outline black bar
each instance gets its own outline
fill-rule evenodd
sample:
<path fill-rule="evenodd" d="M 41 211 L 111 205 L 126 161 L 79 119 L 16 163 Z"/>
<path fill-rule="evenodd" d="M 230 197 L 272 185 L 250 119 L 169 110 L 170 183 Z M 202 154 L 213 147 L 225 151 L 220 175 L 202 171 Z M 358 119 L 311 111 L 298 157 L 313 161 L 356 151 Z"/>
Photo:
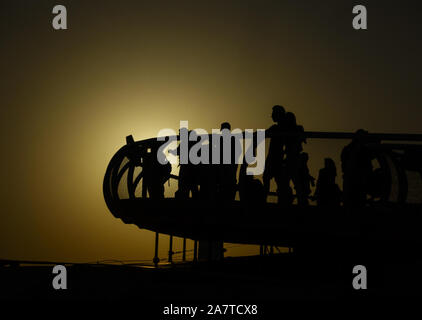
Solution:
<path fill-rule="evenodd" d="M 182 260 L 185 261 L 186 261 L 186 238 L 183 238 L 183 249 Z"/>
<path fill-rule="evenodd" d="M 159 261 L 158 254 L 159 237 L 159 233 L 157 232 L 156 231 L 155 244 L 155 253 L 153 261 L 154 265 L 157 267 Z"/>
<path fill-rule="evenodd" d="M 169 254 L 168 261 L 169 262 L 171 263 L 172 261 L 173 249 L 172 251 L 173 245 L 173 237 L 171 234 L 170 236 L 169 249 L 168 256 Z"/>
<path fill-rule="evenodd" d="M 197 261 L 197 248 L 198 244 L 197 242 L 199 241 L 195 240 L 194 243 L 194 254 L 193 261 Z"/>

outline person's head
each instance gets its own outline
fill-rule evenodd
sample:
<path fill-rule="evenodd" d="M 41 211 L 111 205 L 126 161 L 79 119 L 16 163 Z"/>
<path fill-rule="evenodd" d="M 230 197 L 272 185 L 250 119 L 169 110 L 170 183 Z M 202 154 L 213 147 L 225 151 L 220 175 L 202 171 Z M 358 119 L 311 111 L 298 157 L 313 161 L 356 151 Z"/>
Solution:
<path fill-rule="evenodd" d="M 333 159 L 329 158 L 325 158 L 324 161 L 325 168 L 326 167 L 335 167 L 335 163 L 334 163 Z"/>
<path fill-rule="evenodd" d="M 353 141 L 360 143 L 364 143 L 368 138 L 368 134 L 369 132 L 363 129 L 360 129 L 355 132 L 355 137 L 354 135 Z"/>
<path fill-rule="evenodd" d="M 334 160 L 331 158 L 325 158 L 324 161 L 325 168 L 331 170 L 333 173 L 335 177 L 336 175 L 336 166 Z"/>
<path fill-rule="evenodd" d="M 221 130 L 226 129 L 231 130 L 231 126 L 229 122 L 223 122 L 221 125 L 221 126 L 220 130 L 223 131 Z"/>
<path fill-rule="evenodd" d="M 303 163 L 307 163 L 309 159 L 309 157 L 308 153 L 304 152 L 303 151 L 300 155 L 301 159 L 303 162 Z"/>
<path fill-rule="evenodd" d="M 285 115 L 285 122 L 287 127 L 291 128 L 296 126 L 297 125 L 296 120 L 296 116 L 291 112 L 287 112 Z"/>
<path fill-rule="evenodd" d="M 279 123 L 282 121 L 285 115 L 285 111 L 284 107 L 283 107 L 279 105 L 274 105 L 272 109 L 272 118 L 274 122 Z"/>

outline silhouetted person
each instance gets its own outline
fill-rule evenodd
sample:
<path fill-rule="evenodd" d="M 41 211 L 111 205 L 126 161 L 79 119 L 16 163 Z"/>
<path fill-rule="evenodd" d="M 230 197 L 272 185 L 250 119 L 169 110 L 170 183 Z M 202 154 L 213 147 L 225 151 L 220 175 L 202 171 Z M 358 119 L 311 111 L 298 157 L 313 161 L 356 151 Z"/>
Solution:
<path fill-rule="evenodd" d="M 282 135 L 285 131 L 285 115 L 286 115 L 284 107 L 277 105 L 272 108 L 272 120 L 276 123 L 266 130 L 266 135 L 271 137 L 263 175 L 263 184 L 266 196 L 269 192 L 271 179 L 274 178 L 277 185 L 278 204 L 287 204 L 289 201 L 286 196 L 289 188 L 288 181 L 288 177 L 284 160 L 284 151 L 285 139 Z"/>
<path fill-rule="evenodd" d="M 321 207 L 336 207 L 340 206 L 341 200 L 341 192 L 339 187 L 336 183 L 337 170 L 334 161 L 330 158 L 324 158 L 324 167 L 318 171 L 319 173 L 315 192 L 314 197 L 317 201 L 317 205 Z"/>
<path fill-rule="evenodd" d="M 264 187 L 261 181 L 257 179 L 252 175 L 247 175 L 245 178 L 244 198 L 242 199 L 247 205 L 260 207 L 266 204 L 266 196 Z"/>
<path fill-rule="evenodd" d="M 150 198 L 156 199 L 160 199 L 164 198 L 164 185 L 166 181 L 170 178 L 171 170 L 171 165 L 168 161 L 165 165 L 159 163 L 157 159 L 157 153 L 159 149 L 159 146 L 155 145 L 150 148 L 145 148 L 142 153 L 142 157 L 143 163 L 142 162 L 143 172 L 143 188 L 146 188 Z"/>
<path fill-rule="evenodd" d="M 197 175 L 198 171 L 194 164 L 189 163 L 187 164 L 180 164 L 179 175 L 178 185 L 178 189 L 176 192 L 176 198 L 187 198 L 191 195 L 192 198 L 197 199 L 199 194 L 199 190 L 198 187 L 199 183 Z"/>
<path fill-rule="evenodd" d="M 341 154 L 341 158 L 343 175 L 343 201 L 345 206 L 350 207 L 361 207 L 365 205 L 366 201 L 366 197 L 372 172 L 371 154 L 365 144 L 368 140 L 367 136 L 368 132 L 361 129 L 356 132 L 351 143 L 344 147 Z"/>
<path fill-rule="evenodd" d="M 224 151 L 223 142 L 224 140 L 222 136 L 219 141 L 220 164 L 213 166 L 216 172 L 217 182 L 217 196 L 219 200 L 226 201 L 230 201 L 235 199 L 236 192 L 237 186 L 237 174 L 238 164 L 235 162 L 240 155 L 236 153 L 237 150 L 241 153 L 240 141 L 234 137 L 230 137 L 230 144 L 229 148 L 230 152 L 229 156 L 230 158 L 230 164 L 224 163 Z M 231 131 L 231 126 L 229 122 L 225 122 L 221 124 L 220 131 L 227 130 Z M 237 147 L 239 147 L 236 150 L 236 144 L 238 144 Z"/>
<path fill-rule="evenodd" d="M 212 165 L 212 134 L 208 134 L 209 141 L 209 145 L 208 164 L 202 163 L 195 165 L 196 170 L 198 176 L 199 188 L 199 198 L 206 203 L 211 203 L 216 200 L 217 196 L 217 178 L 216 169 L 214 165 Z M 198 156 L 201 156 L 202 150 L 198 150 Z"/>
<path fill-rule="evenodd" d="M 178 189 L 175 194 L 175 197 L 179 199 L 185 199 L 189 198 L 191 193 L 193 199 L 197 199 L 199 196 L 199 167 L 191 163 L 188 156 L 188 164 L 180 164 L 180 143 L 174 152 L 179 158 L 179 170 Z M 195 143 L 195 141 L 188 141 L 188 155 L 191 148 Z"/>
<path fill-rule="evenodd" d="M 265 204 L 267 195 L 263 183 L 252 175 L 247 175 L 246 170 L 247 166 L 246 161 L 240 166 L 239 179 L 239 190 L 240 200 L 244 206 L 249 207 L 261 207 Z"/>
<path fill-rule="evenodd" d="M 297 171 L 297 175 L 295 179 L 296 184 L 295 185 L 296 193 L 298 197 L 298 204 L 306 207 L 309 203 L 308 198 L 311 192 L 311 186 L 315 186 L 315 178 L 310 175 L 308 166 L 308 162 L 309 158 L 308 153 L 304 152 L 300 154 L 299 159 Z"/>
<path fill-rule="evenodd" d="M 285 141 L 286 164 L 288 175 L 288 180 L 287 184 L 290 185 L 290 179 L 292 180 L 296 191 L 296 195 L 298 200 L 298 205 L 307 205 L 308 203 L 307 196 L 308 198 L 309 193 L 307 193 L 309 187 L 306 187 L 306 184 L 303 179 L 304 178 L 301 171 L 301 153 L 303 149 L 302 144 L 306 141 L 301 134 L 303 134 L 304 130 L 303 126 L 297 124 L 295 115 L 291 112 L 287 112 L 285 116 L 285 129 L 289 134 Z"/>

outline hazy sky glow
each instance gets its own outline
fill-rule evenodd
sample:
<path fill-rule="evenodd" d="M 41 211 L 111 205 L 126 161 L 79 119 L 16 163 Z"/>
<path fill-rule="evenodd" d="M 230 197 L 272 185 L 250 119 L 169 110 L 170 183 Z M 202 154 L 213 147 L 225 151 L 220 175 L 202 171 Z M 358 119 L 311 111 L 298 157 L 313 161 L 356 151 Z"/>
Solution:
<path fill-rule="evenodd" d="M 150 259 L 153 255 L 153 233 L 123 223 L 108 212 L 102 196 L 102 180 L 108 163 L 114 153 L 124 144 L 126 135 L 132 134 L 136 140 L 154 137 L 161 128 L 179 128 L 179 120 L 188 120 L 191 128 L 218 128 L 222 121 L 230 121 L 233 128 L 268 128 L 271 124 L 271 106 L 281 104 L 294 113 L 307 131 L 354 131 L 361 127 L 373 132 L 421 133 L 420 73 L 421 69 L 420 18 L 414 1 L 360 1 L 368 10 L 368 31 L 355 31 L 352 27 L 354 1 L 193 1 L 60 1 L 68 10 L 68 30 L 55 32 L 51 26 L 53 1 L 9 1 L 0 4 L 1 47 L 0 56 L 1 79 L 0 140 L 2 147 L 0 249 L 0 258 L 17 259 L 91 261 L 108 258 L 125 259 Z M 338 158 L 341 144 L 330 142 L 324 144 L 310 142 L 306 149 L 311 155 L 311 169 L 315 176 L 326 154 Z"/>

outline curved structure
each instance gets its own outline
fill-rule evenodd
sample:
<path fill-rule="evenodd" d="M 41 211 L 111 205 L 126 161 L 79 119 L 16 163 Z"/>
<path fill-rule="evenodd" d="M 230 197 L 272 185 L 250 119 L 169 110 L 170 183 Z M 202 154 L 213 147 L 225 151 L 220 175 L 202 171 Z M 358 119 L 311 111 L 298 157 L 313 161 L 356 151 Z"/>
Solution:
<path fill-rule="evenodd" d="M 129 135 L 127 144 L 117 151 L 109 163 L 104 179 L 103 190 L 106 203 L 112 214 L 123 221 L 152 231 L 195 240 L 218 240 L 226 242 L 283 246 L 297 246 L 314 241 L 321 243 L 333 243 L 333 239 L 359 239 L 371 230 L 376 230 L 377 234 L 389 234 L 392 228 L 398 228 L 403 218 L 409 213 L 419 221 L 421 209 L 422 185 L 422 146 L 415 144 L 383 144 L 380 140 L 422 140 L 420 135 L 387 135 L 375 134 L 366 146 L 371 152 L 374 169 L 374 181 L 367 197 L 368 204 L 358 209 L 352 209 L 341 207 L 329 211 L 313 206 L 302 208 L 294 205 L 287 208 L 280 208 L 276 203 L 267 203 L 258 206 L 251 205 L 245 201 L 235 201 L 222 203 L 214 201 L 208 202 L 193 199 L 155 198 L 147 190 L 145 166 L 149 157 L 155 156 L 158 149 L 164 142 L 151 139 L 134 142 Z M 354 134 L 344 133 L 328 133 L 308 132 L 304 135 L 309 138 L 337 139 L 352 138 Z M 240 182 L 239 190 L 243 190 Z"/>

